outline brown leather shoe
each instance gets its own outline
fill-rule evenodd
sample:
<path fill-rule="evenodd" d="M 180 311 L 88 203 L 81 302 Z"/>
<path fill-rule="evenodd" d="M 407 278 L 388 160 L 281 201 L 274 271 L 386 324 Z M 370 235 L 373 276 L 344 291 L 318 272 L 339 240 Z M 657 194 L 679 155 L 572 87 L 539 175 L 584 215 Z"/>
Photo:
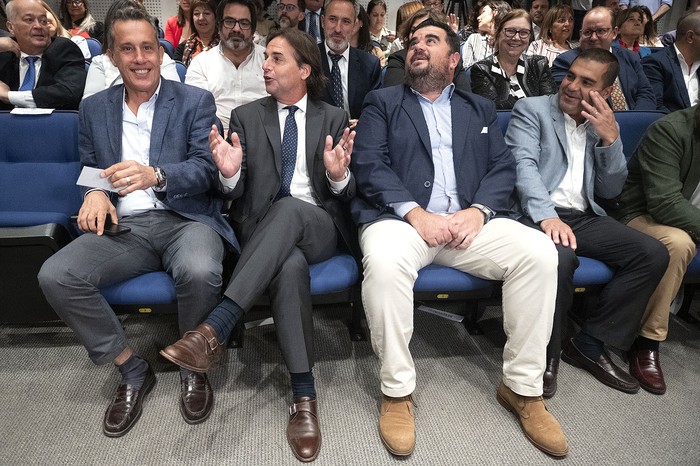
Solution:
<path fill-rule="evenodd" d="M 575 344 L 573 338 L 569 340 L 562 353 L 562 359 L 573 366 L 581 368 L 587 371 L 602 383 L 623 392 L 633 394 L 639 392 L 639 384 L 636 379 L 628 374 L 621 368 L 614 364 L 605 351 L 600 356 L 597 361 L 593 361 L 583 354 Z"/>
<path fill-rule="evenodd" d="M 547 399 L 553 397 L 557 390 L 557 378 L 560 359 L 558 358 L 552 358 L 548 360 L 548 361 L 543 377 L 543 397 Z"/>
<path fill-rule="evenodd" d="M 497 391 L 497 400 L 503 407 L 517 416 L 523 431 L 530 442 L 545 453 L 558 457 L 562 457 L 568 454 L 568 444 L 559 424 L 552 414 L 548 412 L 542 397 L 528 397 L 519 395 L 515 393 L 502 382 Z"/>
<path fill-rule="evenodd" d="M 321 435 L 319 423 L 317 415 L 317 404 L 316 400 L 309 397 L 299 397 L 294 399 L 293 403 L 289 409 L 290 416 L 286 432 L 287 439 L 294 455 L 300 462 L 310 462 L 315 460 L 320 452 L 321 442 Z"/>
<path fill-rule="evenodd" d="M 415 447 L 414 405 L 411 395 L 400 397 L 390 397 L 383 395 L 380 409 L 379 426 L 379 432 L 381 440 L 389 452 L 397 456 L 406 456 L 411 455 Z"/>
<path fill-rule="evenodd" d="M 197 424 L 205 421 L 210 415 L 214 400 L 213 393 L 206 374 L 193 372 L 181 380 L 180 407 L 180 411 L 183 417 L 188 424 Z"/>
<path fill-rule="evenodd" d="M 629 353 L 629 364 L 630 374 L 638 380 L 641 387 L 652 393 L 660 395 L 666 393 L 666 386 L 659 359 L 659 352 L 655 350 L 641 349 L 632 349 Z"/>
<path fill-rule="evenodd" d="M 195 372 L 205 372 L 218 360 L 225 350 L 224 344 L 218 341 L 215 330 L 209 324 L 203 323 L 196 327 L 194 330 L 186 332 L 182 338 L 173 344 L 160 351 L 161 355 L 170 361 L 180 366 Z"/>
<path fill-rule="evenodd" d="M 110 404 L 105 413 L 103 421 L 103 433 L 109 437 L 120 437 L 127 433 L 141 416 L 143 403 L 146 396 L 156 384 L 155 374 L 149 364 L 147 374 L 144 382 L 141 388 L 137 390 L 130 384 L 123 384 L 119 385 L 114 399 Z"/>

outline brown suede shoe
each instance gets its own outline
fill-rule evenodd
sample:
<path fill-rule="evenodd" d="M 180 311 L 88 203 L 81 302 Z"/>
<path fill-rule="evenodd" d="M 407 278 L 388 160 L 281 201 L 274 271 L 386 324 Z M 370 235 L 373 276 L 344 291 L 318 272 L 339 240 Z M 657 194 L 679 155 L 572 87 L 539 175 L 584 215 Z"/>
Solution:
<path fill-rule="evenodd" d="M 300 462 L 310 462 L 315 460 L 320 452 L 321 442 L 321 434 L 317 414 L 317 404 L 316 400 L 309 397 L 299 397 L 294 399 L 293 403 L 289 409 L 290 416 L 286 432 L 287 439 L 294 455 Z"/>
<path fill-rule="evenodd" d="M 209 324 L 203 323 L 196 327 L 194 330 L 186 332 L 182 338 L 173 344 L 160 351 L 161 355 L 170 361 L 180 366 L 195 372 L 206 372 L 219 358 L 223 353 L 225 349 L 224 344 L 218 341 L 215 330 Z"/>
<path fill-rule="evenodd" d="M 394 455 L 401 456 L 406 456 L 411 455 L 415 447 L 414 405 L 411 395 L 396 398 L 383 395 L 380 409 L 379 426 L 379 431 L 380 437 L 387 450 Z"/>
<path fill-rule="evenodd" d="M 497 400 L 503 407 L 518 416 L 521 426 L 527 438 L 539 449 L 552 456 L 561 457 L 568 455 L 568 443 L 557 420 L 548 411 L 541 396 L 535 397 L 522 396 L 515 393 L 502 382 L 497 391 Z"/>

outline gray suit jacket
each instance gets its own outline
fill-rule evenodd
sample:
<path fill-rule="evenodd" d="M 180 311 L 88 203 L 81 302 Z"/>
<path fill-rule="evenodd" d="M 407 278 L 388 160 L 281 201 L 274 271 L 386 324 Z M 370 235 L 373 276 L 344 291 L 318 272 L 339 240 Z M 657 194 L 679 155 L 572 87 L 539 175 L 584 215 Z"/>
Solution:
<path fill-rule="evenodd" d="M 269 96 L 233 109 L 231 114 L 229 135 L 236 131 L 240 139 L 244 153 L 240 179 L 235 188 L 227 197 L 235 199 L 231 210 L 231 219 L 243 244 L 252 233 L 257 223 L 265 216 L 281 186 L 281 134 L 276 100 Z M 326 177 L 323 156 L 326 135 L 332 135 L 334 145 L 338 142 L 348 122 L 346 113 L 341 109 L 322 102 L 308 99 L 306 121 L 306 161 L 313 189 L 322 206 L 331 216 L 343 240 L 350 251 L 357 252 L 354 230 L 349 224 L 349 200 L 355 196 L 356 187 L 353 175 L 343 193 L 335 196 L 331 191 Z"/>
<path fill-rule="evenodd" d="M 156 194 L 162 202 L 183 217 L 200 222 L 211 227 L 238 251 L 239 247 L 230 225 L 226 222 L 221 213 L 223 200 L 217 196 L 218 172 L 214 163 L 208 141 L 208 134 L 216 119 L 216 110 L 213 96 L 208 91 L 161 78 L 161 87 L 156 103 L 150 142 L 149 165 L 161 167 L 167 176 L 167 187 L 165 192 Z M 80 107 L 80 153 L 83 166 L 106 168 L 121 161 L 121 153 L 124 86 L 117 85 L 84 99 Z M 111 201 L 116 203 L 117 195 L 110 192 Z"/>
<path fill-rule="evenodd" d="M 545 219 L 558 217 L 550 195 L 552 191 L 558 187 L 566 172 L 568 164 L 566 154 L 567 142 L 564 115 L 557 105 L 558 94 L 550 96 L 533 97 L 519 100 L 513 108 L 505 139 L 515 158 L 517 167 L 516 187 L 520 200 L 522 211 L 534 221 L 539 222 Z M 620 194 L 627 176 L 627 168 L 620 137 L 609 147 L 598 147 L 600 139 L 591 125 L 587 130 L 587 139 L 585 153 L 583 190 L 590 207 L 597 215 L 605 216 L 606 212 L 595 200 L 596 196 L 606 199 L 612 199 Z"/>

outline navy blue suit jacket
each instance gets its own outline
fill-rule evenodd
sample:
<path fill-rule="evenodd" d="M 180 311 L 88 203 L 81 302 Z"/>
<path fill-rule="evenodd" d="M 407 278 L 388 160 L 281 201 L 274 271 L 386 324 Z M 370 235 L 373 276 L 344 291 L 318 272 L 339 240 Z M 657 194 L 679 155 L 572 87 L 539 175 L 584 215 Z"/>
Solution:
<path fill-rule="evenodd" d="M 371 54 L 351 47 L 349 52 L 348 73 L 348 101 L 351 119 L 355 119 L 359 118 L 364 100 L 367 94 L 372 90 L 380 88 L 381 84 L 381 66 L 378 58 Z M 319 47 L 323 69 L 325 74 L 329 80 L 326 88 L 321 97 L 324 102 L 334 105 L 330 91 L 330 81 L 331 69 L 330 69 L 324 43 L 320 43 Z"/>
<path fill-rule="evenodd" d="M 389 204 L 414 201 L 424 208 L 429 204 L 434 178 L 434 170 L 429 132 L 417 97 L 408 86 L 401 85 L 369 92 L 358 124 L 351 164 L 357 185 L 357 194 L 352 203 L 353 220 L 359 225 L 370 223 L 385 218 L 398 218 Z M 456 92 L 451 97 L 453 160 L 460 204 L 464 209 L 475 203 L 482 204 L 501 214 L 510 214 L 513 210 L 513 197 L 516 175 L 514 158 L 506 145 L 497 120 L 494 102 L 470 93 L 461 95 Z"/>
<path fill-rule="evenodd" d="M 303 12 L 305 13 L 305 17 L 298 23 L 298 27 L 301 31 L 306 32 L 308 33 L 306 25 L 306 10 Z M 322 43 L 324 42 L 325 38 L 324 30 L 321 24 L 321 17 L 320 15 L 318 18 L 318 24 L 321 42 Z M 323 7 L 321 10 L 321 15 L 323 14 Z"/>
<path fill-rule="evenodd" d="M 618 59 L 620 67 L 619 77 L 622 90 L 629 110 L 656 110 L 656 98 L 653 90 L 643 70 L 639 56 L 635 53 L 628 50 L 616 47 L 612 47 L 612 52 Z M 556 84 L 559 86 L 566 75 L 571 65 L 581 51 L 580 48 L 576 48 L 559 55 L 552 64 L 551 71 Z"/>
<path fill-rule="evenodd" d="M 657 109 L 669 113 L 678 110 L 690 107 L 690 101 L 688 92 L 678 58 L 676 52 L 675 47 L 669 46 L 649 56 L 642 60 L 643 69 L 653 89 L 657 99 Z M 700 70 L 698 74 L 700 77 Z"/>
<path fill-rule="evenodd" d="M 160 92 L 157 98 L 150 140 L 149 165 L 161 167 L 167 176 L 167 187 L 165 192 L 156 194 L 161 202 L 183 217 L 208 225 L 238 251 L 239 246 L 231 227 L 222 216 L 223 200 L 216 195 L 218 188 L 218 172 L 214 163 L 207 136 L 216 120 L 216 108 L 212 93 L 201 89 L 161 78 Z M 80 153 L 82 165 L 104 169 L 122 160 L 122 130 L 124 91 L 124 85 L 116 85 L 87 98 L 80 105 Z M 117 195 L 110 192 L 110 199 L 116 203 Z"/>

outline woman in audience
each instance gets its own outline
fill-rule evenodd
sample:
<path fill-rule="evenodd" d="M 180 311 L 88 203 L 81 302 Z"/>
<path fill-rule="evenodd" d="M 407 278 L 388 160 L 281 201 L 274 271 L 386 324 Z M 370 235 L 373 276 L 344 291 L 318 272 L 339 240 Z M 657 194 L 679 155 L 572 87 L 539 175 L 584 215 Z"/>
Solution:
<path fill-rule="evenodd" d="M 643 13 L 639 7 L 632 7 L 619 11 L 615 18 L 615 22 L 619 32 L 617 38 L 613 41 L 612 46 L 615 47 L 625 48 L 636 53 L 641 57 L 644 57 L 651 54 L 650 48 L 641 46 L 639 42 L 644 32 Z"/>
<path fill-rule="evenodd" d="M 647 6 L 637 6 L 643 14 L 643 19 L 644 31 L 641 38 L 639 40 L 640 46 L 655 47 L 663 47 L 656 30 L 656 24 L 650 10 Z"/>
<path fill-rule="evenodd" d="M 494 54 L 487 58 L 474 64 L 471 69 L 471 83 L 473 92 L 496 102 L 497 109 L 504 110 L 511 109 L 517 100 L 526 97 L 553 94 L 557 91 L 546 57 L 536 55 L 528 55 L 524 54 L 532 35 L 532 29 L 530 16 L 525 10 L 517 9 L 506 14 L 496 29 L 495 35 Z"/>
<path fill-rule="evenodd" d="M 178 10 L 177 15 L 170 17 L 166 22 L 164 37 L 167 40 L 176 48 L 180 43 L 191 35 L 190 10 L 190 0 L 179 0 L 178 5 Z"/>
<path fill-rule="evenodd" d="M 81 36 L 85 38 L 95 38 L 101 42 L 103 41 L 104 27 L 103 23 L 96 21 L 90 13 L 87 0 L 61 0 L 60 9 L 60 20 L 63 26 L 74 36 Z"/>
<path fill-rule="evenodd" d="M 402 44 L 402 48 L 406 46 L 406 41 L 409 31 L 404 34 L 401 33 L 403 27 L 407 22 L 410 17 L 415 13 L 423 8 L 422 2 L 418 1 L 413 1 L 402 4 L 398 9 L 396 16 L 396 26 L 399 38 L 399 40 Z"/>
<path fill-rule="evenodd" d="M 91 95 L 115 85 L 121 84 L 123 81 L 118 69 L 114 66 L 106 53 L 92 57 L 92 61 L 88 69 L 83 99 Z M 111 26 L 112 20 L 116 11 L 127 8 L 133 8 L 145 10 L 145 6 L 137 0 L 116 0 L 110 7 L 106 14 L 105 21 L 105 30 L 108 32 Z M 179 81 L 180 79 L 176 69 L 175 62 L 164 52 L 161 67 L 161 76 L 166 79 Z M 110 35 L 105 33 L 105 42 L 103 42 L 103 53 L 110 47 Z"/>
<path fill-rule="evenodd" d="M 367 6 L 367 15 L 369 18 L 369 29 L 370 39 L 384 52 L 384 64 L 390 54 L 402 48 L 401 41 L 397 39 L 396 33 L 385 28 L 385 21 L 387 10 L 386 3 L 382 0 L 370 0 Z"/>
<path fill-rule="evenodd" d="M 219 44 L 219 34 L 216 22 L 216 7 L 217 5 L 215 0 L 194 0 L 191 5 L 190 12 L 190 22 L 193 32 L 184 42 L 180 43 L 175 50 L 174 59 L 180 61 L 188 66 L 192 59 L 201 52 L 209 50 Z"/>
<path fill-rule="evenodd" d="M 41 3 L 47 14 L 47 19 L 50 37 L 63 37 L 72 40 L 80 49 L 87 63 L 91 58 L 91 54 L 85 38 L 81 36 L 72 36 L 57 19 L 57 16 L 48 4 L 42 0 Z"/>
<path fill-rule="evenodd" d="M 374 41 L 370 39 L 370 30 L 369 28 L 370 20 L 363 6 L 360 6 L 358 15 L 350 41 L 350 45 L 355 48 L 368 52 L 376 56 L 379 60 L 382 68 L 386 66 L 387 57 L 386 57 L 384 52 Z"/>
<path fill-rule="evenodd" d="M 549 9 L 544 18 L 541 26 L 539 39 L 531 43 L 526 52 L 529 55 L 540 55 L 546 57 L 550 67 L 558 55 L 575 47 L 575 43 L 570 42 L 574 24 L 572 8 L 568 5 L 557 5 Z"/>
<path fill-rule="evenodd" d="M 511 6 L 503 0 L 479 0 L 473 13 L 471 21 L 472 27 L 476 32 L 470 35 L 462 47 L 462 58 L 464 67 L 467 68 L 477 62 L 493 54 L 494 50 L 493 47 L 496 27 L 502 18 L 511 10 Z"/>

